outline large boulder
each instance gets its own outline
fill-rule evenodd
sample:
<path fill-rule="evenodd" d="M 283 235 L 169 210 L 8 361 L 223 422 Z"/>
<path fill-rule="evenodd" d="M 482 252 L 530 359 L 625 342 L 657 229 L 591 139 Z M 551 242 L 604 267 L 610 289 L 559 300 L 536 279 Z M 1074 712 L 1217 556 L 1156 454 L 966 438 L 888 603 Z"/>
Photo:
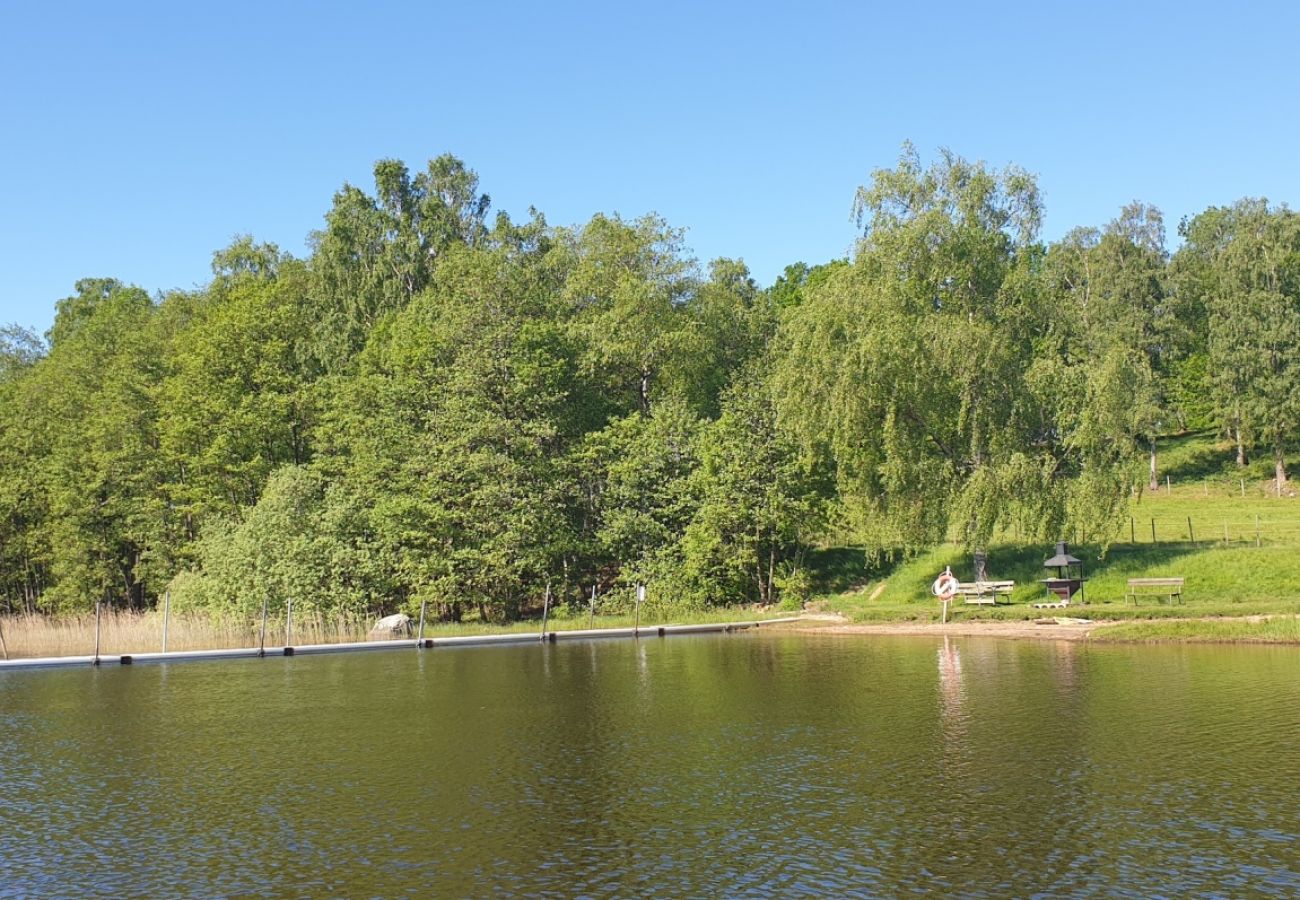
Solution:
<path fill-rule="evenodd" d="M 413 632 L 412 619 L 408 616 L 400 613 L 384 617 L 377 621 L 370 631 L 368 639 L 375 640 L 391 639 L 411 636 Z"/>

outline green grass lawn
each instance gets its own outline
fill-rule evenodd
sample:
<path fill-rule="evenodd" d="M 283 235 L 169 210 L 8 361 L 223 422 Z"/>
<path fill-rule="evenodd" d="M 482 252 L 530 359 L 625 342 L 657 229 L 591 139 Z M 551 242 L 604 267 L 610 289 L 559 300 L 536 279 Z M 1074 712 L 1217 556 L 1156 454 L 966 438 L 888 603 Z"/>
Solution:
<path fill-rule="evenodd" d="M 1169 621 L 1146 621 L 1126 622 L 1095 631 L 1091 639 L 1104 642 L 1149 642 L 1160 641 L 1266 643 L 1300 644 L 1300 617 L 1292 615 L 1229 619 L 1184 619 Z"/>
<path fill-rule="evenodd" d="M 1071 553 L 1084 560 L 1086 605 L 1069 613 L 1096 619 L 1238 616 L 1300 613 L 1300 498 L 1287 489 L 1280 498 L 1272 488 L 1272 460 L 1258 460 L 1239 474 L 1232 446 L 1204 433 L 1162 440 L 1160 462 L 1169 469 L 1172 489 L 1143 493 L 1130 504 L 1131 525 L 1126 518 L 1114 540 L 1105 550 L 1095 541 L 1071 545 Z M 928 592 L 933 579 L 948 565 L 962 581 L 974 578 L 970 553 L 956 544 L 946 544 L 907 559 L 869 564 L 863 552 L 839 547 L 811 555 L 819 606 L 857 621 L 938 620 L 939 604 Z M 1030 604 L 1050 599 L 1040 580 L 1048 574 L 1041 564 L 1054 550 L 1050 543 L 1024 545 L 1005 539 L 988 547 L 988 577 L 1018 582 L 1009 602 L 994 607 L 954 604 L 955 617 L 970 619 L 1029 619 L 1054 612 L 1034 610 Z M 1183 604 L 1168 605 L 1157 598 L 1143 598 L 1137 607 L 1123 602 L 1129 577 L 1185 577 Z M 1156 522 L 1156 540 L 1152 543 L 1151 520 Z"/>

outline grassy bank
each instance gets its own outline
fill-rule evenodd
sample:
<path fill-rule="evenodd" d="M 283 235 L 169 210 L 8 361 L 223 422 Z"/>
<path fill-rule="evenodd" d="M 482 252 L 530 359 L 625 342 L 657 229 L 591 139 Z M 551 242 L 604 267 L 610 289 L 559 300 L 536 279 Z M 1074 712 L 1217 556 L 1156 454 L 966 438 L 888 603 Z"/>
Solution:
<path fill-rule="evenodd" d="M 1200 634 L 1208 640 L 1298 641 L 1293 617 L 1300 613 L 1300 500 L 1289 487 L 1278 496 L 1267 461 L 1257 461 L 1245 469 L 1236 468 L 1231 445 L 1206 434 L 1194 434 L 1161 442 L 1162 487 L 1133 499 L 1130 512 L 1106 546 L 1094 540 L 1071 545 L 1071 552 L 1084 561 L 1086 606 L 1071 607 L 1067 613 L 1088 618 L 1134 620 L 1118 629 L 1107 629 L 1108 639 L 1175 639 Z M 974 578 L 969 551 L 948 543 L 911 557 L 870 563 L 862 551 L 844 547 L 820 550 L 811 557 L 818 594 L 813 607 L 836 612 L 855 622 L 937 621 L 941 610 L 929 591 L 932 580 L 949 565 L 962 581 Z M 988 546 L 988 577 L 1018 583 L 1008 602 L 994 607 L 954 604 L 952 615 L 961 620 L 1028 620 L 1057 611 L 1033 610 L 1032 603 L 1051 600 L 1040 580 L 1048 574 L 1041 564 L 1054 550 L 1049 542 L 1026 544 L 1005 536 Z M 1183 577 L 1183 603 L 1170 605 L 1148 596 L 1135 606 L 1124 602 L 1128 578 Z M 1263 622 L 1214 622 L 1216 618 L 1272 616 Z"/>
<path fill-rule="evenodd" d="M 1218 642 L 1300 644 L 1300 619 L 1295 616 L 1270 616 L 1235 619 L 1188 619 L 1169 621 L 1146 621 L 1122 623 L 1096 631 L 1091 639 L 1101 642 L 1166 642 L 1209 643 Z"/>

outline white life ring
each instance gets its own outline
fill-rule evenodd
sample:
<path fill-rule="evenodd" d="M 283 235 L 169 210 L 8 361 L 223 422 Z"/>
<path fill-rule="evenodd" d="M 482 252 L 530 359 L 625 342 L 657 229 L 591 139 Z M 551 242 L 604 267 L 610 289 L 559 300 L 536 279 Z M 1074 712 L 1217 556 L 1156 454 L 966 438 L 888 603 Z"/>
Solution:
<path fill-rule="evenodd" d="M 958 591 L 959 587 L 959 582 L 954 576 L 948 573 L 944 573 L 939 576 L 932 585 L 932 593 L 942 601 L 947 601 L 952 599 Z"/>

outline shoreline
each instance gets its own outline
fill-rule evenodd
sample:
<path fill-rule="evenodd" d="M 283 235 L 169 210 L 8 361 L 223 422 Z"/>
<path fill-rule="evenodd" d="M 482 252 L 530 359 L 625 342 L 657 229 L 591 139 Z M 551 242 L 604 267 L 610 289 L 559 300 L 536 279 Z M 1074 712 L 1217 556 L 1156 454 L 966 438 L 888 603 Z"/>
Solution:
<path fill-rule="evenodd" d="M 1288 616 L 1248 615 L 1236 617 L 1187 617 L 1140 620 L 1118 619 L 1039 624 L 1033 620 L 979 620 L 942 623 L 906 621 L 853 623 L 842 617 L 822 614 L 807 617 L 781 629 L 800 633 L 845 636 L 872 636 L 985 637 L 1016 640 L 1087 641 L 1097 639 L 1099 632 L 1114 630 L 1118 634 L 1102 636 L 1099 642 L 1120 644 L 1167 643 L 1201 643 L 1300 646 L 1300 617 Z M 1292 626 L 1290 634 L 1277 634 L 1287 626 Z"/>
<path fill-rule="evenodd" d="M 797 624 L 783 626 L 782 630 L 811 634 L 954 637 L 993 637 L 1021 640 L 1055 640 L 1086 641 L 1095 630 L 1116 625 L 1115 621 L 1096 621 L 1084 624 L 1065 624 L 1037 625 L 1032 620 L 1014 621 L 1000 621 L 994 620 L 939 623 L 913 622 L 887 622 L 853 623 L 843 618 L 833 619 L 806 619 Z"/>

